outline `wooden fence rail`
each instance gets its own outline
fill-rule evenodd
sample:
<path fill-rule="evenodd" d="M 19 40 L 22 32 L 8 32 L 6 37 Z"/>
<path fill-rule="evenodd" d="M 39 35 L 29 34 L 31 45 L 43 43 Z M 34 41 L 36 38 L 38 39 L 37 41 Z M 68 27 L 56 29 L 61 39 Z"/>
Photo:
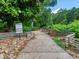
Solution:
<path fill-rule="evenodd" d="M 67 47 L 70 47 L 70 45 L 74 47 L 79 49 L 79 39 L 75 38 L 75 34 L 73 33 L 74 34 L 67 35 L 65 38 L 65 42 Z"/>

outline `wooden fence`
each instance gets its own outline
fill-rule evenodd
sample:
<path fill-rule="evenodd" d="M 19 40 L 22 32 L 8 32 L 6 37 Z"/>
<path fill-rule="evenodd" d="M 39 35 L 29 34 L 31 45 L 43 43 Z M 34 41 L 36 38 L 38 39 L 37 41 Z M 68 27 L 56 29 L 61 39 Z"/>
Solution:
<path fill-rule="evenodd" d="M 79 48 L 79 39 L 75 38 L 75 34 L 74 33 L 69 35 L 68 35 L 65 37 L 66 47 L 70 47 L 70 45 L 76 48 Z"/>

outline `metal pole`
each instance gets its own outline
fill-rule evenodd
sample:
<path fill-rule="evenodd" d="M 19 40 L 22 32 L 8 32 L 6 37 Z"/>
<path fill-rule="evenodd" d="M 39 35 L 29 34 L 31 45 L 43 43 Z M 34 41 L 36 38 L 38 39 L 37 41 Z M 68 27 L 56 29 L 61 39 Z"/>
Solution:
<path fill-rule="evenodd" d="M 21 36 L 19 32 L 19 41 L 21 38 Z"/>

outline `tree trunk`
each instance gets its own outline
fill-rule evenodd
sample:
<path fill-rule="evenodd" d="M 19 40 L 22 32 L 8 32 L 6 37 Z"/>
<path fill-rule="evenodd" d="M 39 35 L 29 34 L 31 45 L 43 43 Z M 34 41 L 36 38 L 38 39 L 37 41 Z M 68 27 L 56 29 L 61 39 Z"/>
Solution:
<path fill-rule="evenodd" d="M 7 23 L 6 27 L 5 32 L 11 32 L 14 25 L 14 21 L 7 21 Z"/>

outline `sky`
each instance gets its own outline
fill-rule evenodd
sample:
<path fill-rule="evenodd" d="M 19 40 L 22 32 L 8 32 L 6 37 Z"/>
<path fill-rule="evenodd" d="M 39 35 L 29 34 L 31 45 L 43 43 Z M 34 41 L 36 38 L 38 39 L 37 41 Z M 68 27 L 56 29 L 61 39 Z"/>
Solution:
<path fill-rule="evenodd" d="M 67 8 L 65 9 L 70 9 L 74 7 L 79 8 L 79 0 L 57 0 L 57 4 L 53 7 L 50 7 L 53 13 L 56 13 L 60 8 L 64 9 Z"/>

